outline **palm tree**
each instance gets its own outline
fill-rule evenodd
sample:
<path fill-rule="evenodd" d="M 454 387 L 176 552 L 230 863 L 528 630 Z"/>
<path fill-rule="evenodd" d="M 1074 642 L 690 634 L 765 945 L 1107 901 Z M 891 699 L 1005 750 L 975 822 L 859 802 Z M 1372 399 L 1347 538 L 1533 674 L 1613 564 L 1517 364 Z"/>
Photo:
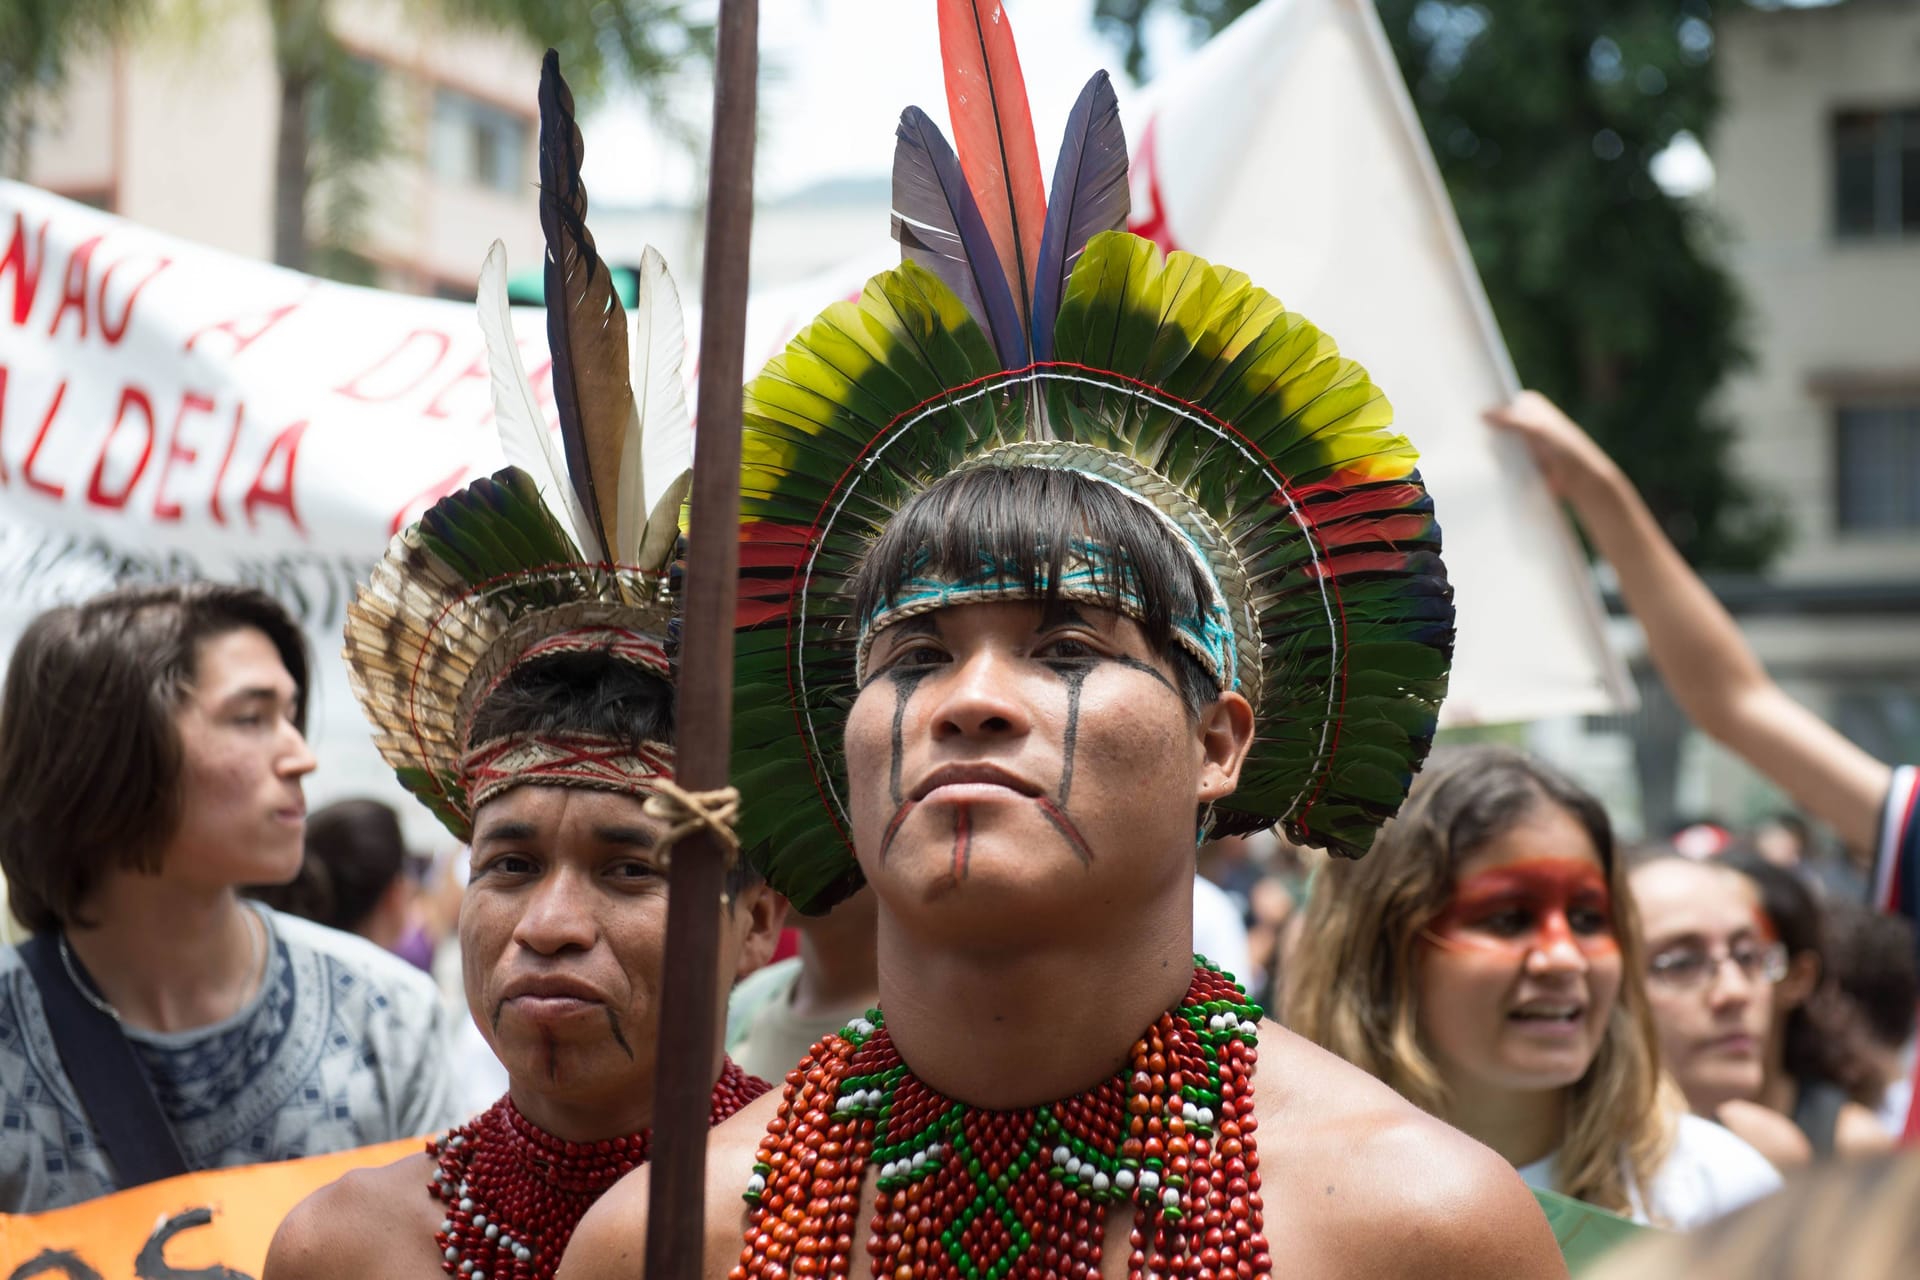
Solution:
<path fill-rule="evenodd" d="M 374 164 L 392 145 L 379 94 L 371 92 L 366 65 L 346 53 L 330 27 L 332 0 L 268 0 L 280 83 L 280 115 L 276 147 L 274 257 L 282 265 L 334 274 L 343 272 L 341 248 L 354 240 L 368 202 L 364 184 Z M 577 100 L 586 106 L 613 81 L 635 86 L 663 107 L 665 76 L 691 60 L 711 60 L 712 24 L 689 18 L 677 0 L 432 0 L 418 19 L 460 28 L 501 31 L 558 51 Z M 318 191 L 323 235 L 314 236 L 308 222 Z M 316 239 L 324 252 L 310 262 Z"/>

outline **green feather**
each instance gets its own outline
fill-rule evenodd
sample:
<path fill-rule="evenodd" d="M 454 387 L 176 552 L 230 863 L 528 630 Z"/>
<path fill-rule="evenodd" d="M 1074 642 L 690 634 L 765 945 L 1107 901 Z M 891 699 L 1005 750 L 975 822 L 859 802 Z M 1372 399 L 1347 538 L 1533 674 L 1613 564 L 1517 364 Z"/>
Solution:
<path fill-rule="evenodd" d="M 747 387 L 741 512 L 752 546 L 775 526 L 804 549 L 789 608 L 738 633 L 734 773 L 753 799 L 742 822 L 748 854 L 802 912 L 823 911 L 859 880 L 838 809 L 846 790 L 841 737 L 852 694 L 854 633 L 846 616 L 845 583 L 893 512 L 921 488 L 993 448 L 1039 434 L 1028 406 L 1041 404 L 1052 436 L 1125 454 L 1175 484 L 1210 513 L 1245 567 L 1263 658 L 1257 734 L 1237 793 L 1216 807 L 1218 831 L 1245 831 L 1282 822 L 1294 838 L 1353 856 L 1396 808 L 1430 744 L 1452 647 L 1452 610 L 1435 525 L 1407 441 L 1392 432 L 1387 400 L 1327 336 L 1242 275 L 1119 232 L 1090 239 L 1063 291 L 1054 329 L 1056 368 L 1001 371 L 990 343 L 948 288 L 911 262 L 869 281 L 858 303 L 832 305 Z M 1340 720 L 1336 734 L 1326 722 L 1330 699 Z"/>

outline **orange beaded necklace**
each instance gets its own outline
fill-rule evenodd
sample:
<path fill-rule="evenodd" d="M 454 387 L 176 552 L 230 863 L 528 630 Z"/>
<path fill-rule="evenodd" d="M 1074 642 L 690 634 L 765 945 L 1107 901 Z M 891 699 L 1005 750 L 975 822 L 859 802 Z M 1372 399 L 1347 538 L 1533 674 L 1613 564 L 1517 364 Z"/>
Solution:
<path fill-rule="evenodd" d="M 901 1059 L 877 1010 L 821 1041 L 788 1077 L 782 1101 L 759 1152 L 746 1197 L 752 1207 L 742 1255 L 729 1280 L 844 1280 L 849 1275 L 860 1192 L 869 1167 L 877 1172 L 876 1204 L 866 1248 L 877 1280 L 1086 1280 L 1099 1274 L 1104 1216 L 1110 1204 L 1127 1201 L 1134 1212 L 1129 1269 L 1131 1280 L 1167 1275 L 1206 1280 L 1265 1280 L 1272 1268 L 1264 1236 L 1251 1086 L 1260 1011 L 1227 976 L 1201 961 L 1186 997 L 1135 1042 L 1127 1068 L 1084 1094 L 1018 1111 L 984 1111 L 947 1099 L 920 1082 Z"/>

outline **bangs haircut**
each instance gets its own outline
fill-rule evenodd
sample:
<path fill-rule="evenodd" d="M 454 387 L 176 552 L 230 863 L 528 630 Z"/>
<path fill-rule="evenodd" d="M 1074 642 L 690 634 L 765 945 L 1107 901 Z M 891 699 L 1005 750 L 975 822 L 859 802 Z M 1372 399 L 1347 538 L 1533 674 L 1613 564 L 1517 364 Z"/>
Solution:
<path fill-rule="evenodd" d="M 1143 606 L 1138 622 L 1149 644 L 1172 664 L 1187 713 L 1195 716 L 1222 693 L 1218 683 L 1174 635 L 1174 618 L 1200 615 L 1215 592 L 1206 572 L 1161 519 L 1111 484 L 1074 471 L 1029 465 L 976 467 L 944 476 L 910 499 L 888 523 L 864 559 L 850 586 L 856 621 L 895 605 L 904 586 L 912 577 L 933 576 L 961 582 L 976 578 L 983 562 L 997 565 L 1041 604 L 1047 621 L 1059 618 L 1067 604 L 1058 597 L 1057 583 L 1076 542 L 1090 543 L 1109 553 L 1120 572 L 1104 577 L 1105 607 L 1121 611 L 1121 579 L 1129 579 Z"/>
<path fill-rule="evenodd" d="M 675 744 L 676 687 L 660 675 L 602 650 L 552 654 L 512 670 L 475 712 L 469 734 L 469 746 L 516 734 L 584 734 L 612 740 L 633 749 L 647 742 Z M 731 911 L 733 896 L 762 879 L 745 857 L 735 858 L 723 882 Z"/>

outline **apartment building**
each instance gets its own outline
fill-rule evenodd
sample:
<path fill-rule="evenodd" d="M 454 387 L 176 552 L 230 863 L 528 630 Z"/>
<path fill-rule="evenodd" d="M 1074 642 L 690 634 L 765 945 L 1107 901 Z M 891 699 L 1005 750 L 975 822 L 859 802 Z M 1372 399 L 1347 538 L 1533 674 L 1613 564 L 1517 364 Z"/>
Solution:
<path fill-rule="evenodd" d="M 281 113 L 267 4 L 164 7 L 137 36 L 77 67 L 61 99 L 43 109 L 22 178 L 59 194 L 87 202 L 157 229 L 250 257 L 272 258 L 275 142 Z M 504 36 L 440 29 L 419 18 L 416 9 L 379 0 L 353 0 L 333 6 L 334 30 L 353 58 L 365 91 L 382 99 L 394 149 L 368 183 L 373 199 L 351 248 L 368 283 L 395 290 L 469 297 L 487 245 L 504 238 L 515 266 L 535 267 L 542 252 L 536 205 L 536 162 L 538 51 Z"/>

